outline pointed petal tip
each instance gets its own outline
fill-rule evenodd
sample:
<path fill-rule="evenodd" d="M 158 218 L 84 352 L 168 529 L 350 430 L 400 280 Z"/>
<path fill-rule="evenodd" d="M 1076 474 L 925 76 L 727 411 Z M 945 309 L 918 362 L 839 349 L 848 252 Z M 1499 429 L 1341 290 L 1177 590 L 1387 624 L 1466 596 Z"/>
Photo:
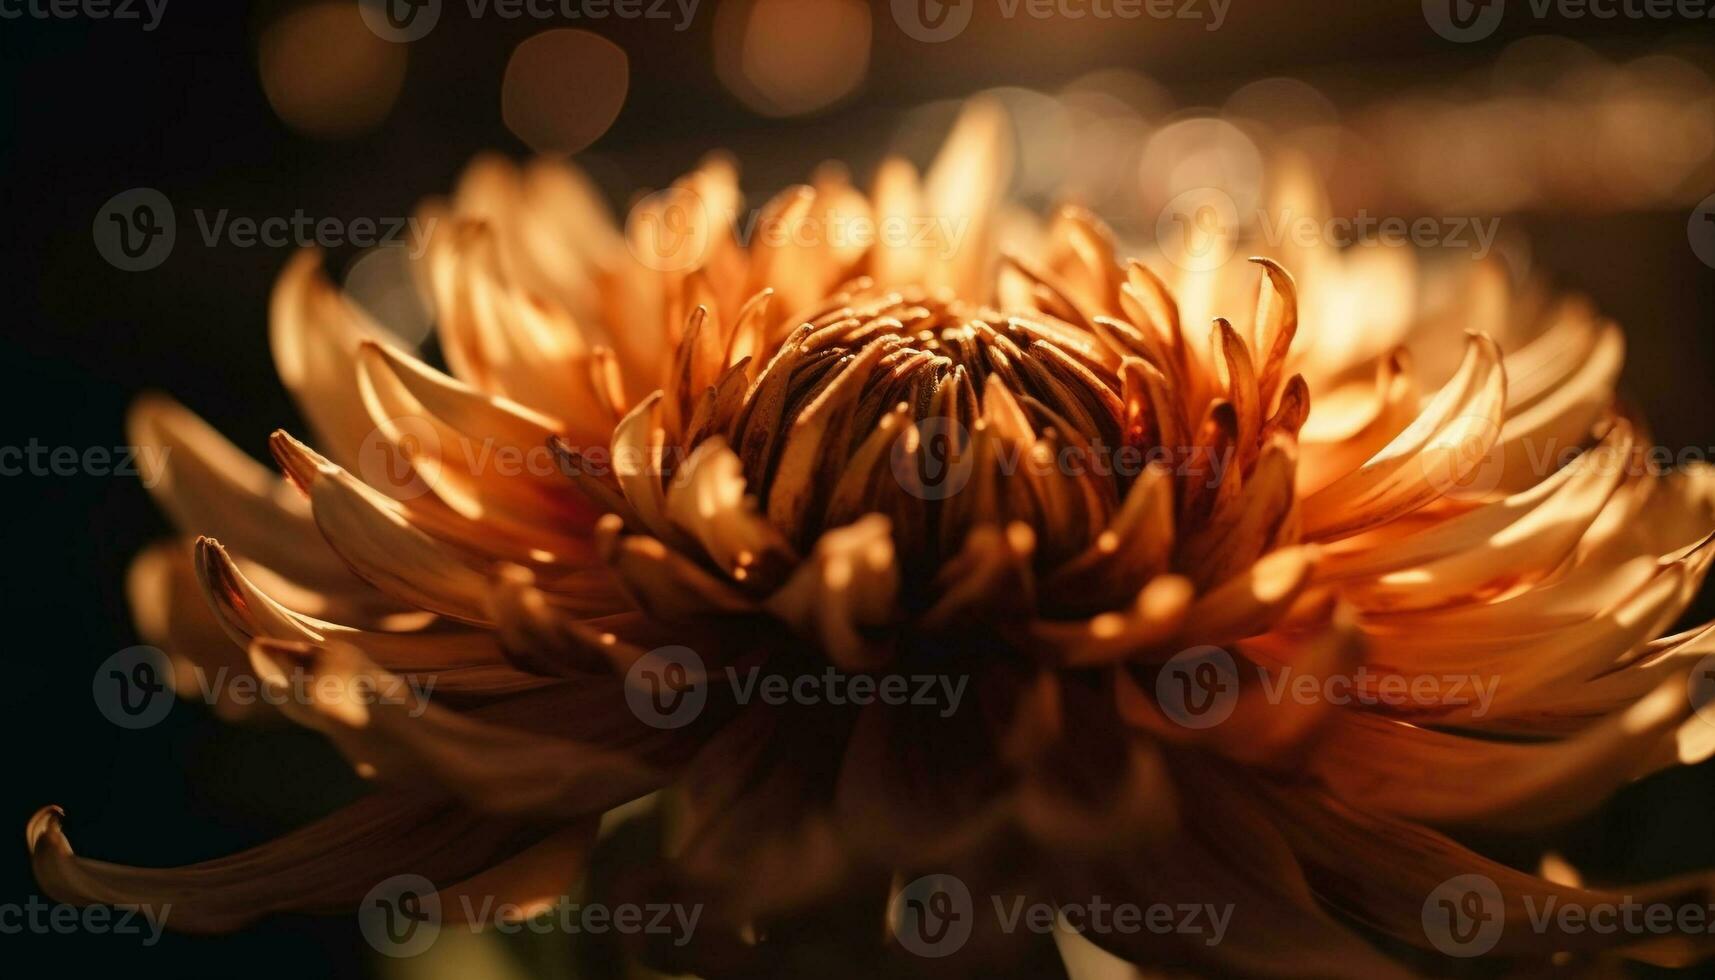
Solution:
<path fill-rule="evenodd" d="M 59 805 L 46 805 L 36 811 L 26 825 L 26 843 L 28 851 L 33 855 L 37 850 L 42 839 L 50 835 L 61 842 L 65 841 L 61 828 L 67 812 Z"/>

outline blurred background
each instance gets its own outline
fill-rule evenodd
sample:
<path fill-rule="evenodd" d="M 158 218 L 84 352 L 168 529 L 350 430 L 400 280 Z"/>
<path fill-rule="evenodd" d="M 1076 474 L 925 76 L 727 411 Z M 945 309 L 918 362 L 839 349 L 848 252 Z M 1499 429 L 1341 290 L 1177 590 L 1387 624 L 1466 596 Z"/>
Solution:
<path fill-rule="evenodd" d="M 166 389 L 261 459 L 268 431 L 296 420 L 267 353 L 266 296 L 293 247 L 206 236 L 205 223 L 248 217 L 394 221 L 450 187 L 473 154 L 573 153 L 619 211 L 721 147 L 738 156 L 753 206 L 827 159 L 845 160 L 861 187 L 887 152 L 927 162 L 962 98 L 987 90 L 1010 109 L 1018 137 L 1015 196 L 1037 209 L 1068 199 L 1093 208 L 1133 241 L 1153 235 L 1163 209 L 1184 190 L 1218 183 L 1250 214 L 1270 162 L 1286 151 L 1327 184 L 1333 215 L 1432 219 L 1498 228 L 1494 249 L 1515 277 L 1537 276 L 1587 296 L 1629 330 L 1624 388 L 1666 446 L 1714 455 L 1715 225 L 1705 219 L 1715 187 L 1715 35 L 1705 19 L 1540 15 L 1522 0 L 1473 9 L 1463 0 L 1375 0 L 1361 4 L 1248 0 L 1156 0 L 1138 17 L 1105 0 L 1066 0 L 1040 18 L 1009 0 L 636 0 L 636 4 L 423 0 L 408 27 L 352 0 L 136 3 L 0 5 L 0 138 L 7 301 L 0 338 L 6 446 L 120 447 L 125 406 L 145 389 Z M 143 733 L 107 724 L 89 696 L 94 665 L 137 640 L 123 598 L 126 565 L 167 527 L 134 476 L 0 476 L 6 506 L 4 580 L 13 682 L 0 685 L 0 709 L 11 735 L 0 824 L 17 832 L 40 804 L 64 804 L 80 851 L 129 863 L 177 864 L 222 854 L 306 822 L 359 791 L 356 778 L 317 738 L 297 731 L 231 729 L 189 703 Z M 217 938 L 3 935 L 0 950 L 31 948 L 58 971 L 144 968 L 176 976 L 581 976 L 556 937 L 440 944 L 430 956 L 394 963 L 371 953 L 352 922 L 279 917 L 238 936 Z M 1559 834 L 1554 846 L 1593 874 L 1635 877 L 1715 864 L 1706 816 L 1715 800 L 1715 773 L 1706 766 L 1627 791 L 1610 809 Z M 176 245 L 144 271 L 117 268 L 100 219 L 117 196 L 140 187 L 160 191 L 177 215 Z M 429 329 L 392 251 L 346 244 L 329 250 L 350 291 L 413 341 Z M 35 894 L 21 840 L 0 851 L 0 903 Z M 134 11 L 135 19 L 90 16 L 97 9 Z"/>

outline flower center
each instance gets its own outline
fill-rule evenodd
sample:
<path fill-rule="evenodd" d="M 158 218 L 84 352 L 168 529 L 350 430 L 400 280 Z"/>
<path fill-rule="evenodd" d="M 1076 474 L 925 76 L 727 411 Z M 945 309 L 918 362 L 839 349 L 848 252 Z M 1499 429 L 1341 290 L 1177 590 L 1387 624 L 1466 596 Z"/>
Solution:
<path fill-rule="evenodd" d="M 1026 525 L 1035 532 L 1037 558 L 1051 560 L 1078 553 L 1098 535 L 1144 464 L 1144 426 L 1129 424 L 1115 361 L 1093 330 L 1037 314 L 1010 315 L 917 291 L 885 294 L 825 311 L 787 336 L 753 385 L 732 432 L 748 485 L 766 505 L 767 517 L 799 548 L 870 511 L 888 515 L 909 566 L 930 570 L 958 551 L 973 527 Z"/>

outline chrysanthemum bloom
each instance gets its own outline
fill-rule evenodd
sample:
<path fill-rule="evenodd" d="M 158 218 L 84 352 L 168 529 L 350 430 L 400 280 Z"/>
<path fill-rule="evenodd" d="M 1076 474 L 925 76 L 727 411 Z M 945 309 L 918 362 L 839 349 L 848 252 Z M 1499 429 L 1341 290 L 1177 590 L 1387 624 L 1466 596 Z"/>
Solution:
<path fill-rule="evenodd" d="M 901 935 L 903 919 L 929 914 L 903 883 L 951 874 L 968 893 L 969 941 L 934 970 L 993 970 L 1030 931 L 999 913 L 1027 901 L 1227 910 L 1225 930 L 1087 927 L 1084 937 L 1135 963 L 1236 975 L 1389 976 L 1411 949 L 1523 958 L 1610 948 L 1656 962 L 1693 957 L 1704 941 L 1649 933 L 1531 927 L 1546 900 L 1583 911 L 1620 898 L 1704 901 L 1701 880 L 1601 892 L 1487 861 L 1449 835 L 1533 830 L 1576 815 L 1637 776 L 1704 756 L 1710 730 L 1695 714 L 1693 665 L 1714 647 L 1704 630 L 1663 638 L 1705 574 L 1715 514 L 1709 470 L 1657 474 L 1640 462 L 1641 428 L 1614 405 L 1621 335 L 1580 303 L 1514 293 L 1487 267 L 1431 282 L 1400 250 L 1289 254 L 1194 274 L 1124 260 L 1098 220 L 1070 207 L 1039 228 L 1003 209 L 1003 123 L 981 106 L 967 113 L 928 176 L 889 161 L 865 197 L 832 168 L 769 202 L 747 242 L 733 167 L 713 160 L 615 228 L 586 183 L 562 165 L 479 162 L 447 204 L 423 271 L 450 377 L 395 347 L 302 256 L 290 263 L 272 301 L 273 351 L 315 437 L 273 436 L 283 484 L 170 401 L 146 400 L 133 415 L 134 441 L 171 448 L 157 493 L 188 536 L 141 559 L 131 582 L 142 632 L 177 658 L 181 687 L 196 666 L 247 665 L 273 684 L 312 677 L 282 713 L 329 736 L 378 790 L 346 810 L 250 852 L 177 870 L 122 867 L 74 855 L 54 807 L 38 813 L 27 834 L 40 883 L 62 901 L 171 903 L 170 928 L 223 931 L 278 910 L 348 911 L 383 878 L 415 873 L 438 885 L 449 921 L 471 895 L 538 908 L 577 875 L 602 813 L 661 789 L 661 860 L 629 877 L 630 894 L 671 894 L 706 908 L 680 965 L 752 976 L 804 939 L 806 915 L 866 969 L 937 938 Z M 432 701 L 349 697 L 354 679 L 433 678 Z M 759 697 L 756 678 L 785 678 L 786 698 Z"/>

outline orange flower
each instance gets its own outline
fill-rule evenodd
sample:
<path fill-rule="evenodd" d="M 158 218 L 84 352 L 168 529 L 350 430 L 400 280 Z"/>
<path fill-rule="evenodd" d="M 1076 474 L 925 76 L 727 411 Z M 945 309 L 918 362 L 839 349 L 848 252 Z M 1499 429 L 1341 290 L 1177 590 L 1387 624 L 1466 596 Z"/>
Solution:
<path fill-rule="evenodd" d="M 1516 957 L 1611 947 L 1647 960 L 1680 961 L 1702 951 L 1691 938 L 1531 927 L 1542 902 L 1587 909 L 1622 897 L 1519 871 L 1471 853 L 1442 832 L 1531 830 L 1582 813 L 1631 779 L 1708 753 L 1694 665 L 1714 648 L 1708 628 L 1659 639 L 1690 600 L 1709 563 L 1715 480 L 1703 466 L 1664 475 L 1643 465 L 1641 428 L 1614 406 L 1622 337 L 1581 303 L 1513 291 L 1490 266 L 1422 271 L 1402 250 L 1305 250 L 1195 272 L 1123 261 L 1111 231 L 1076 207 L 1037 227 L 1003 209 L 1005 124 L 993 107 L 975 104 L 926 178 L 891 160 L 866 197 L 830 167 L 743 222 L 734 167 L 719 158 L 636 208 L 622 233 L 580 176 L 561 164 L 479 161 L 444 205 L 422 271 L 451 377 L 397 348 L 302 255 L 282 275 L 271 309 L 274 356 L 318 447 L 275 433 L 282 484 L 173 402 L 151 397 L 134 410 L 133 441 L 166 450 L 156 492 L 194 544 L 147 553 L 131 578 L 141 632 L 174 655 L 179 681 L 213 665 L 248 667 L 275 689 L 314 679 L 279 710 L 330 737 L 379 791 L 348 809 L 246 854 L 171 871 L 119 867 L 74 856 L 51 807 L 28 830 L 38 880 L 65 901 L 172 903 L 172 928 L 221 931 L 276 910 L 348 910 L 386 876 L 421 874 L 449 897 L 482 894 L 538 910 L 577 872 L 603 813 L 659 790 L 669 840 L 636 881 L 708 904 L 688 965 L 754 971 L 778 953 L 775 925 L 852 896 L 874 900 L 859 934 L 922 953 L 901 931 L 932 871 L 973 893 L 1227 908 L 1223 934 L 1088 929 L 1085 937 L 1136 963 L 1250 975 L 1395 976 L 1407 948 Z M 1012 932 L 978 897 L 963 965 L 994 970 Z M 1707 903 L 1702 880 L 1624 893 Z M 364 697 L 424 677 L 435 699 Z M 199 585 L 232 647 L 188 595 Z"/>

